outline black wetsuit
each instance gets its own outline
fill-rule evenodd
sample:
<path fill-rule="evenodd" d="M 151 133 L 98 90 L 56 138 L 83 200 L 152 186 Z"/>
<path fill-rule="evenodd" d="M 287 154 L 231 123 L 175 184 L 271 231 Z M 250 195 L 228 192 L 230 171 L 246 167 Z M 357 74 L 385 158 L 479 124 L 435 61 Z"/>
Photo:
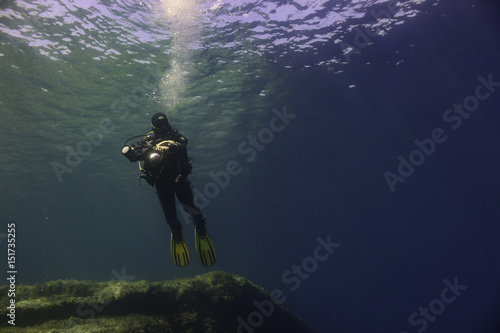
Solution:
<path fill-rule="evenodd" d="M 187 153 L 187 148 L 188 140 L 174 128 L 164 136 L 157 138 L 154 132 L 149 133 L 139 144 L 143 147 L 142 150 L 135 149 L 138 153 L 138 160 L 145 160 L 144 169 L 146 181 L 151 185 L 156 187 L 157 194 L 161 204 L 166 220 L 173 232 L 182 230 L 181 224 L 177 217 L 175 202 L 176 195 L 185 210 L 193 217 L 195 223 L 200 226 L 205 224 L 204 218 L 199 208 L 195 206 L 193 193 L 191 184 L 187 177 L 191 170 L 191 165 Z M 165 154 L 159 164 L 155 166 L 148 165 L 147 160 L 147 154 L 151 152 L 154 146 L 159 143 L 166 140 L 170 140 L 178 143 Z"/>

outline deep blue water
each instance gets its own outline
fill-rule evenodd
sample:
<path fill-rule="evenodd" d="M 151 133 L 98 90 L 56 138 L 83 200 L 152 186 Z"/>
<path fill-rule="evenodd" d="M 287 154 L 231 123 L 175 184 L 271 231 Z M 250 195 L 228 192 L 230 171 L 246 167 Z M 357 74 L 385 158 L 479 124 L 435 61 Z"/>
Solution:
<path fill-rule="evenodd" d="M 499 155 L 500 101 L 500 6 L 494 1 L 444 0 L 438 1 L 395 1 L 197 2 L 174 2 L 6 1 L 1 3 L 1 165 L 2 249 L 8 222 L 16 221 L 18 283 L 34 284 L 57 279 L 111 280 L 121 271 L 134 280 L 161 280 L 192 276 L 216 269 L 244 276 L 270 291 L 280 289 L 288 307 L 319 332 L 471 332 L 492 333 L 500 331 Z M 175 127 L 188 137 L 195 168 L 190 178 L 198 192 L 218 254 L 218 263 L 207 270 L 196 259 L 191 225 L 184 226 L 192 257 L 189 267 L 176 268 L 169 253 L 169 230 L 152 188 L 136 184 L 137 167 L 119 155 L 126 138 L 147 132 L 152 113 L 166 111 Z M 68 166 L 67 149 L 87 140 L 82 131 L 94 131 L 104 119 L 110 119 L 114 126 L 72 170 L 57 177 L 54 161 Z M 242 172 L 229 178 L 229 184 L 210 193 L 211 175 L 223 172 L 230 161 L 236 161 Z M 318 249 L 318 238 L 335 244 L 333 255 Z M 273 120 L 277 113 L 291 115 L 285 124 Z M 115 108 L 129 106 L 129 114 Z M 341 51 L 348 44 L 357 49 Z M 367 34 L 380 26 L 379 34 Z M 252 149 L 252 136 L 259 140 Z"/>

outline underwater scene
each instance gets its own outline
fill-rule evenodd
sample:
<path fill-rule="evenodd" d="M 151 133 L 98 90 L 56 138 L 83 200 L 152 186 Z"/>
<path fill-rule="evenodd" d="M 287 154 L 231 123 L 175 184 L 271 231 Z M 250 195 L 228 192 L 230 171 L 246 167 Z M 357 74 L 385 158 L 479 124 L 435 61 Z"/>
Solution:
<path fill-rule="evenodd" d="M 500 6 L 495 0 L 0 0 L 0 264 L 0 332 L 197 332 L 446 333 L 500 333 Z"/>

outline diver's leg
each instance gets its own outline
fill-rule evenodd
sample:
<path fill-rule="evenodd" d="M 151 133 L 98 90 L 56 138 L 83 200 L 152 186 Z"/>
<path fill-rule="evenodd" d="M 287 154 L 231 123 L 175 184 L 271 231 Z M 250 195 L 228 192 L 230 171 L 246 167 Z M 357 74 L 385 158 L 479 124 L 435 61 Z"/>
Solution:
<path fill-rule="evenodd" d="M 169 225 L 172 231 L 180 231 L 182 228 L 180 222 L 177 218 L 175 203 L 175 199 L 174 186 L 157 186 L 157 194 L 160 201 L 161 205 L 166 221 Z"/>
<path fill-rule="evenodd" d="M 190 257 L 188 248 L 182 232 L 182 227 L 180 222 L 177 218 L 175 203 L 175 199 L 174 184 L 168 185 L 157 187 L 157 193 L 160 200 L 163 211 L 168 224 L 169 224 L 171 231 L 171 242 L 170 247 L 174 263 L 179 266 L 184 266 L 190 263 Z"/>
<path fill-rule="evenodd" d="M 198 207 L 195 206 L 193 193 L 191 184 L 186 177 L 177 183 L 175 192 L 185 211 L 189 213 L 192 217 L 194 222 L 195 236 L 195 245 L 198 256 L 203 266 L 210 266 L 216 263 L 216 251 L 212 240 L 206 228 L 205 218 Z"/>
<path fill-rule="evenodd" d="M 179 181 L 176 185 L 175 193 L 181 204 L 184 210 L 191 215 L 194 221 L 195 225 L 201 226 L 205 226 L 205 220 L 204 216 L 201 211 L 194 203 L 194 197 L 192 188 L 191 184 L 186 176 L 185 178 L 179 180 Z"/>

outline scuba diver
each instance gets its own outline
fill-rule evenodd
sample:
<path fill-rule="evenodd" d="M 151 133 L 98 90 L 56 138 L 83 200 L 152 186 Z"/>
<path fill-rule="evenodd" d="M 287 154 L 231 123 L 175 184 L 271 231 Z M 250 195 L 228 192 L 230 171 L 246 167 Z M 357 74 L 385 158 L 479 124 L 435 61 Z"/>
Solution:
<path fill-rule="evenodd" d="M 187 177 L 192 168 L 191 161 L 187 153 L 187 139 L 169 124 L 167 116 L 162 113 L 155 113 L 151 120 L 152 131 L 145 136 L 136 136 L 127 140 L 122 149 L 122 154 L 132 162 L 139 162 L 139 167 L 142 173 L 138 178 L 139 184 L 142 178 L 150 185 L 155 187 L 167 222 L 171 230 L 171 250 L 174 262 L 179 266 L 186 266 L 190 261 L 188 248 L 182 232 L 182 227 L 177 215 L 175 201 L 176 195 L 186 212 L 190 214 L 194 222 L 196 250 L 203 266 L 212 266 L 216 261 L 216 255 L 213 243 L 206 229 L 205 217 L 194 203 L 194 198 L 191 184 Z M 140 137 L 144 138 L 128 146 L 128 141 Z"/>

